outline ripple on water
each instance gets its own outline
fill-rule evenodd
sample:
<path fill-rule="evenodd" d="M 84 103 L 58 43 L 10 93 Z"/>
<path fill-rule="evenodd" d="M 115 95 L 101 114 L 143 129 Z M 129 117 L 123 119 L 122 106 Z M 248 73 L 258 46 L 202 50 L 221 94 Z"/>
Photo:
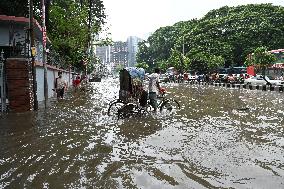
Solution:
<path fill-rule="evenodd" d="M 181 105 L 181 109 L 173 114 L 155 114 L 143 117 L 133 117 L 118 120 L 114 117 L 106 116 L 109 103 L 118 97 L 118 82 L 108 78 L 100 83 L 90 83 L 86 88 L 86 92 L 70 93 L 66 100 L 59 102 L 54 102 L 49 110 L 32 113 L 9 116 L 0 120 L 2 129 L 0 133 L 0 188 L 81 188 L 85 187 L 104 188 L 230 188 L 283 188 L 284 172 L 284 145 L 283 94 L 258 91 L 242 90 L 232 90 L 221 87 L 192 85 L 175 83 L 163 84 L 167 89 L 169 96 L 176 98 Z"/>

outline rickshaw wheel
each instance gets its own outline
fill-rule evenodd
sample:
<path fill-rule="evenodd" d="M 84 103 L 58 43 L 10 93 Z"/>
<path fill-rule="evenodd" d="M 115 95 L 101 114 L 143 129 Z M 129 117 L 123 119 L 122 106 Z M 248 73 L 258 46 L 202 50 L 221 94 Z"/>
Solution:
<path fill-rule="evenodd" d="M 134 116 L 138 114 L 140 109 L 139 108 L 135 103 L 126 103 L 128 104 L 124 104 L 118 111 L 118 118 L 127 118 L 131 116 Z"/>
<path fill-rule="evenodd" d="M 147 104 L 147 105 L 141 108 L 140 111 L 140 115 L 147 115 L 151 113 L 151 111 L 152 113 L 154 109 L 153 108 L 151 105 Z"/>
<path fill-rule="evenodd" d="M 176 100 L 172 99 L 168 99 L 162 103 L 160 107 L 160 112 L 169 112 L 178 111 L 176 110 L 180 109 L 180 105 Z"/>
<path fill-rule="evenodd" d="M 115 101 L 117 102 L 114 102 L 109 105 L 108 112 L 108 116 L 115 116 L 113 115 L 117 116 L 119 114 L 119 110 L 126 104 L 120 101 Z"/>

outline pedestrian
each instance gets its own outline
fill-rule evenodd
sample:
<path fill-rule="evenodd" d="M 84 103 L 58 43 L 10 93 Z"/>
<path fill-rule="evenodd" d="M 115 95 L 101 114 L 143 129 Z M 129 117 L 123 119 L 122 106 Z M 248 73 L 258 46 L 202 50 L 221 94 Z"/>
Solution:
<path fill-rule="evenodd" d="M 58 78 L 56 78 L 55 85 L 57 95 L 57 99 L 63 99 L 65 90 L 67 88 L 67 84 L 65 80 L 62 77 L 62 72 L 59 72 L 58 74 Z"/>
<path fill-rule="evenodd" d="M 154 73 L 153 73 L 148 77 L 149 79 L 149 94 L 150 104 L 154 109 L 155 112 L 157 109 L 158 104 L 157 101 L 157 96 L 161 88 L 160 87 L 159 80 L 160 70 L 159 68 L 155 68 Z"/>
<path fill-rule="evenodd" d="M 79 74 L 77 77 L 76 75 L 76 79 L 73 81 L 73 85 L 75 89 L 75 93 L 77 91 L 80 85 L 81 81 Z"/>

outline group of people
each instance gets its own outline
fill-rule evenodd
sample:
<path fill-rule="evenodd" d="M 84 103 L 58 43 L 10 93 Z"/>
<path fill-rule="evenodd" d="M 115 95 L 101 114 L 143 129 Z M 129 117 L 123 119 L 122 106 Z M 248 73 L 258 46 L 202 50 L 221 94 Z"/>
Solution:
<path fill-rule="evenodd" d="M 64 79 L 62 75 L 62 72 L 58 72 L 58 76 L 55 80 L 55 85 L 54 83 L 55 90 L 57 97 L 57 99 L 63 99 L 64 95 L 65 92 L 68 86 L 67 82 Z M 81 79 L 79 75 L 73 80 L 73 84 L 72 82 L 74 89 L 75 87 L 75 91 L 77 91 L 81 83 Z"/>

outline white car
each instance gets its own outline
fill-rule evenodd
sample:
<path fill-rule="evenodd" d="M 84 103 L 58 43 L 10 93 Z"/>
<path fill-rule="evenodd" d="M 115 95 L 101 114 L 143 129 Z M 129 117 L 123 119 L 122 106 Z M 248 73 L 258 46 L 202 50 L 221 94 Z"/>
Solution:
<path fill-rule="evenodd" d="M 275 80 L 269 76 L 265 76 L 266 82 L 263 77 L 264 76 L 258 75 L 256 76 L 255 76 L 248 78 L 244 80 L 244 84 L 259 85 L 266 85 L 267 83 L 268 82 L 272 84 L 272 85 L 279 86 L 284 86 L 284 81 L 282 80 Z"/>
<path fill-rule="evenodd" d="M 192 81 L 196 80 L 198 76 L 197 75 L 193 75 L 189 74 L 188 76 L 188 80 L 191 81 Z"/>

